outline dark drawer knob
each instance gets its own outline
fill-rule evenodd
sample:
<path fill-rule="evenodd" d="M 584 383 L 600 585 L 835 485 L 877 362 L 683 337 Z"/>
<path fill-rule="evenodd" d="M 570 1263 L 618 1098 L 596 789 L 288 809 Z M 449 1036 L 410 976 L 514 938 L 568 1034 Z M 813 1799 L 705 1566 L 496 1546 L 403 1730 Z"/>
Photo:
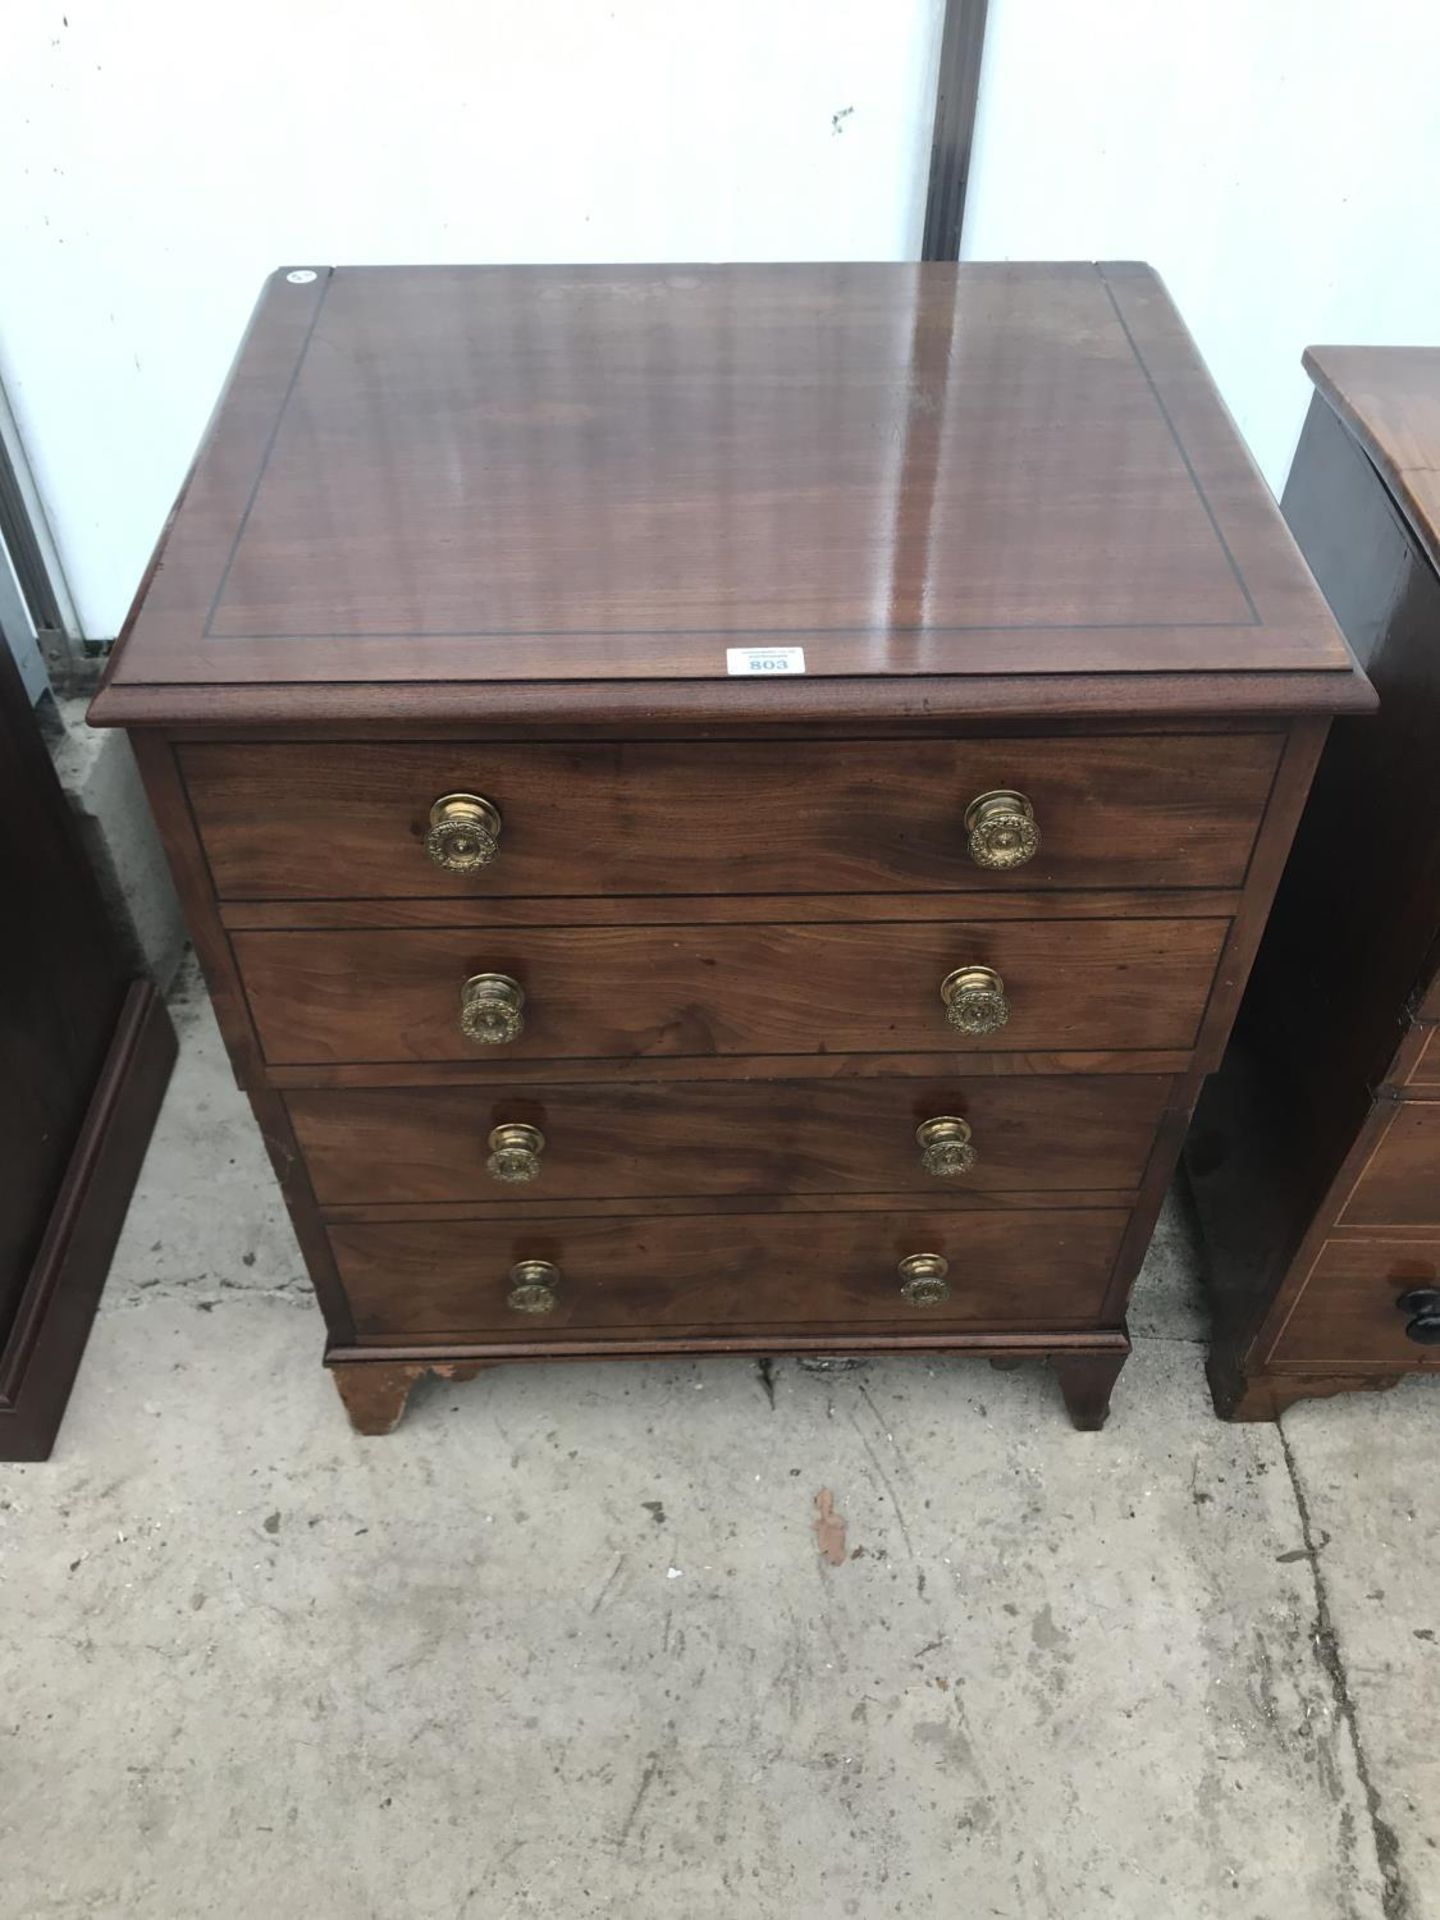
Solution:
<path fill-rule="evenodd" d="M 969 966 L 953 970 L 943 982 L 940 991 L 949 1023 L 961 1032 L 970 1035 L 984 1035 L 1003 1028 L 1011 1015 L 1002 977 L 992 969 L 982 966 Z"/>
<path fill-rule="evenodd" d="M 502 822 L 500 813 L 493 803 L 481 796 L 458 793 L 444 796 L 431 806 L 425 844 L 426 854 L 433 864 L 449 872 L 469 873 L 489 864 L 498 854 Z"/>
<path fill-rule="evenodd" d="M 1409 1290 L 1398 1298 L 1397 1307 L 1407 1316 L 1405 1336 L 1418 1345 L 1440 1345 L 1440 1288 L 1422 1287 Z"/>
<path fill-rule="evenodd" d="M 460 1025 L 466 1038 L 478 1044 L 489 1045 L 507 1044 L 520 1038 L 524 1029 L 523 1008 L 526 996 L 517 981 L 505 974 L 488 972 L 475 975 L 466 980 L 461 989 Z"/>
<path fill-rule="evenodd" d="M 544 1135 L 538 1128 L 525 1124 L 509 1123 L 496 1126 L 489 1134 L 487 1144 L 490 1150 L 485 1169 L 492 1178 L 503 1183 L 523 1183 L 535 1180 L 541 1172 L 541 1155 L 545 1145 Z"/>
<path fill-rule="evenodd" d="M 963 1118 L 945 1115 L 932 1118 L 921 1123 L 916 1130 L 916 1139 L 921 1149 L 921 1165 L 924 1172 L 932 1177 L 946 1178 L 962 1175 L 970 1171 L 976 1163 L 977 1153 L 971 1142 L 971 1128 Z"/>
<path fill-rule="evenodd" d="M 978 797 L 970 804 L 965 815 L 968 852 L 975 864 L 985 870 L 1008 871 L 1027 863 L 1039 849 L 1040 837 L 1031 802 L 1024 795 L 1012 790 L 993 790 Z"/>
<path fill-rule="evenodd" d="M 506 1304 L 511 1310 L 532 1315 L 546 1314 L 554 1311 L 558 1298 L 557 1291 L 561 1276 L 560 1269 L 554 1263 L 537 1259 L 520 1261 L 509 1270 L 510 1286 L 506 1296 Z"/>
<path fill-rule="evenodd" d="M 945 1257 L 937 1253 L 922 1253 L 909 1256 L 900 1261 L 898 1270 L 901 1277 L 900 1293 L 908 1305 L 925 1307 L 941 1303 L 949 1297 L 950 1291 L 948 1280 L 949 1263 Z"/>

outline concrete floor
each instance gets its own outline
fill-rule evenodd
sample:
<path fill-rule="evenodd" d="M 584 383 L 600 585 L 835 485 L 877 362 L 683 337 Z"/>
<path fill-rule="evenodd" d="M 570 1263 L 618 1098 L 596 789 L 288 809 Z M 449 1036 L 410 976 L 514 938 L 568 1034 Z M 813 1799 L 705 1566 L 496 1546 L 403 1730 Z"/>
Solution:
<path fill-rule="evenodd" d="M 1211 1417 L 1201 1370 L 1203 1323 L 1183 1216 L 1168 1213 L 1136 1301 L 1137 1346 L 1103 1436 L 1073 1434 L 1045 1371 L 898 1360 L 822 1377 L 779 1362 L 771 1394 L 748 1362 L 500 1370 L 464 1387 L 422 1389 L 394 1438 L 356 1439 L 318 1363 L 322 1335 L 260 1146 L 227 1071 L 204 997 L 189 974 L 177 1002 L 183 1054 L 54 1460 L 1 1470 L 0 1914 L 184 1920 L 520 1920 L 753 1920 L 954 1916 L 1417 1920 L 1440 1911 L 1440 1505 L 1434 1385 L 1299 1407 L 1279 1427 L 1227 1427 Z M 847 1525 L 843 1563 L 820 1558 L 812 1521 L 823 1488 Z"/>

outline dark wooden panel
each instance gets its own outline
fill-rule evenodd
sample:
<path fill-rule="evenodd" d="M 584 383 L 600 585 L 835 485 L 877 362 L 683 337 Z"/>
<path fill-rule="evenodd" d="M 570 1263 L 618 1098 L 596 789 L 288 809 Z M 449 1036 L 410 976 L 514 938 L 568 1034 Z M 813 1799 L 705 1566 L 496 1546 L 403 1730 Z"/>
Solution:
<path fill-rule="evenodd" d="M 1327 719 L 1308 717 L 1297 720 L 1290 730 L 1266 815 L 1252 858 L 1242 902 L 1230 926 L 1207 1013 L 1207 1038 L 1196 1064 L 1206 1073 L 1218 1066 L 1267 925 L 1267 917 L 1283 875 L 1296 828 L 1303 815 L 1315 770 L 1324 746 L 1329 723 Z"/>
<path fill-rule="evenodd" d="M 0 896 L 5 914 L 0 953 L 0 1459 L 42 1459 L 48 1455 L 65 1407 L 174 1054 L 174 1038 L 167 1014 L 147 982 L 137 982 L 105 913 L 66 799 L 11 654 L 0 635 Z"/>
<path fill-rule="evenodd" d="M 1318 394 L 1312 403 L 1285 494 L 1285 514 L 1340 624 L 1381 697 L 1378 713 L 1333 724 L 1259 951 L 1223 1069 L 1202 1095 L 1189 1159 L 1204 1222 L 1217 1314 L 1211 1376 L 1220 1410 L 1241 1419 L 1277 1412 L 1303 1393 L 1358 1385 L 1385 1352 L 1394 1365 L 1414 1366 L 1416 1350 L 1389 1321 L 1394 1302 L 1365 1295 L 1352 1237 L 1374 1229 L 1438 1226 L 1434 1108 L 1396 1105 L 1381 1089 L 1425 1086 L 1427 1034 L 1413 1026 L 1440 953 L 1440 780 L 1434 748 L 1440 709 L 1435 635 L 1440 628 L 1440 587 L 1417 530 L 1396 500 L 1440 455 L 1420 444 L 1433 429 L 1434 411 L 1422 381 L 1408 415 L 1395 385 L 1414 374 L 1413 355 L 1323 350 L 1309 362 L 1352 430 Z M 1300 1387 L 1284 1368 L 1311 1368 Z"/>
<path fill-rule="evenodd" d="M 1396 1306 L 1397 1298 L 1411 1288 L 1440 1288 L 1440 1240 L 1348 1237 L 1327 1241 L 1307 1276 L 1291 1315 L 1269 1355 L 1270 1363 L 1283 1366 L 1322 1363 L 1338 1368 L 1376 1364 L 1409 1370 L 1440 1368 L 1440 1349 L 1415 1344 L 1404 1334 L 1408 1316 Z"/>
<path fill-rule="evenodd" d="M 218 920 L 204 856 L 171 744 L 161 737 L 131 736 L 137 762 L 185 911 L 187 924 L 238 1085 L 253 1086 L 260 1077 L 260 1049 L 230 945 Z"/>
<path fill-rule="evenodd" d="M 779 1082 L 665 1086 L 603 1085 L 291 1093 L 286 1102 L 321 1204 L 488 1199 L 530 1208 L 554 1199 L 617 1199 L 672 1195 L 914 1192 L 930 1199 L 991 1191 L 1122 1189 L 1138 1186 L 1169 1080 L 1156 1077 L 982 1079 L 970 1085 L 958 1076 L 943 1080 Z M 963 1116 L 972 1127 L 976 1163 L 965 1175 L 939 1179 L 923 1171 L 914 1128 L 937 1113 Z M 517 1121 L 541 1128 L 546 1141 L 538 1179 L 510 1187 L 485 1173 L 489 1129 Z"/>
<path fill-rule="evenodd" d="M 1280 753 L 1279 735 L 806 743 L 422 744 L 354 745 L 200 745 L 181 748 L 179 757 L 217 890 L 223 898 L 760 893 L 1074 887 L 1234 886 L 1241 883 Z M 500 809 L 505 824 L 497 859 L 472 875 L 449 875 L 424 856 L 431 802 L 456 790 L 482 795 Z M 1019 789 L 1033 803 L 1041 849 L 1023 868 L 996 875 L 968 857 L 964 817 L 969 801 L 996 788 Z"/>
<path fill-rule="evenodd" d="M 824 678 L 1213 671 L 1349 674 L 1350 662 L 1161 285 L 1139 265 L 824 265 L 815 266 L 345 269 L 300 286 L 274 276 L 110 679 L 119 686 L 374 684 L 376 714 L 404 684 L 630 682 L 629 710 L 644 711 L 654 682 L 724 677 L 726 644 L 804 645 L 809 674 Z"/>
<path fill-rule="evenodd" d="M 1257 1048 L 1265 1046 L 1323 1102 L 1325 1078 L 1339 1070 L 1378 1086 L 1410 1017 L 1410 1003 L 1429 983 L 1440 920 L 1440 717 L 1440 583 L 1365 456 L 1319 398 L 1313 402 L 1284 500 L 1297 536 L 1382 699 L 1378 714 L 1333 725 L 1256 966 Z"/>
<path fill-rule="evenodd" d="M 1339 1222 L 1347 1227 L 1433 1225 L 1440 1227 L 1440 1103 L 1416 1102 L 1392 1107 L 1390 1121 L 1339 1214 Z"/>
<path fill-rule="evenodd" d="M 5 928 L 0 936 L 0 1286 L 0 1342 L 8 1331 L 64 1180 L 130 985 L 129 970 L 105 917 L 66 800 L 12 656 L 0 638 L 0 890 Z"/>
<path fill-rule="evenodd" d="M 43 1460 L 52 1450 L 175 1057 L 176 1039 L 166 1008 L 148 981 L 135 981 L 129 989 L 33 1261 L 0 1354 L 0 1460 Z M 7 1189 L 12 1202 L 27 1197 L 22 1189 Z"/>
<path fill-rule="evenodd" d="M 238 933 L 231 937 L 268 1059 L 275 1063 L 474 1059 L 490 1051 L 510 1058 L 916 1051 L 950 1043 L 957 1054 L 1028 1049 L 1192 1046 L 1228 924 L 1222 921 L 1042 922 L 612 929 L 540 927 L 476 934 L 452 930 L 348 933 Z M 482 970 L 510 974 L 527 992 L 524 1037 L 504 1048 L 476 1048 L 459 1029 L 460 989 L 467 976 Z M 1012 1009 L 1008 1026 L 983 1037 L 965 1035 L 948 1026 L 939 986 L 951 969 L 974 964 L 993 967 L 1003 978 Z"/>
<path fill-rule="evenodd" d="M 1047 1213 L 1040 1218 L 1018 1214 L 937 1213 L 664 1217 L 554 1223 L 534 1216 L 509 1222 L 334 1226 L 331 1241 L 360 1335 L 434 1336 L 479 1331 L 531 1341 L 543 1329 L 637 1337 L 686 1327 L 696 1330 L 821 1324 L 834 1336 L 849 1328 L 977 1325 L 1007 1327 L 1080 1325 L 1095 1315 L 1125 1219 L 1124 1212 Z M 506 1307 L 509 1267 L 521 1259 L 547 1259 L 562 1268 L 556 1311 L 542 1318 Z M 951 1263 L 949 1300 L 929 1308 L 908 1307 L 899 1294 L 898 1261 L 915 1252 L 941 1252 Z"/>
<path fill-rule="evenodd" d="M 1327 1100 L 1312 1099 L 1294 1078 L 1275 1072 L 1273 1058 L 1257 1054 L 1236 1036 L 1227 1049 L 1221 1069 L 1203 1084 L 1184 1155 L 1203 1236 L 1213 1319 L 1212 1379 L 1233 1381 L 1239 1370 L 1258 1367 L 1289 1311 L 1297 1285 L 1374 1142 L 1355 1143 L 1368 1127 L 1379 1137 L 1376 1110 L 1361 1086 L 1335 1087 Z M 1219 1396 L 1226 1404 L 1235 1398 L 1233 1383 Z"/>

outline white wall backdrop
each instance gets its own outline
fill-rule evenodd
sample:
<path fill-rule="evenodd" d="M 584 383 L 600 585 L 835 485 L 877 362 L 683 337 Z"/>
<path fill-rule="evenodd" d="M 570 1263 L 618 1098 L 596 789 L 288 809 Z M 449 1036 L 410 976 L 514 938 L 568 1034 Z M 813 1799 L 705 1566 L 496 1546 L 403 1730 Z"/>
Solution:
<path fill-rule="evenodd" d="M 115 633 L 266 271 L 283 261 L 915 258 L 922 221 L 942 0 L 441 0 L 253 0 L 226 9 L 185 0 L 23 0 L 6 10 L 0 82 L 0 363 L 88 633 Z M 1281 486 L 1308 397 L 1298 353 L 1312 339 L 1440 341 L 1440 253 L 1431 240 L 1440 157 L 1440 8 L 1398 0 L 1225 0 L 1179 9 L 1165 0 L 993 0 L 965 248 L 971 258 L 1147 257 L 1164 273 L 1272 487 Z"/>
<path fill-rule="evenodd" d="M 1066 0 L 992 0 L 964 246 L 969 258 L 1111 257 L 1149 260 L 1163 275 L 1272 489 L 1283 485 L 1311 391 L 1298 363 L 1304 345 L 1324 341 L 1440 344 L 1440 248 L 1434 244 L 1436 196 L 1440 185 L 1440 9 L 1423 0 L 1213 0 L 1185 7 L 1168 0 L 1109 0 L 1097 7 Z"/>
<path fill-rule="evenodd" d="M 87 633 L 106 638 L 116 632 L 216 394 L 263 276 L 277 264 L 316 262 L 914 258 L 920 249 L 941 0 L 728 0 L 367 0 L 24 0 L 6 10 L 0 59 L 0 363 Z"/>

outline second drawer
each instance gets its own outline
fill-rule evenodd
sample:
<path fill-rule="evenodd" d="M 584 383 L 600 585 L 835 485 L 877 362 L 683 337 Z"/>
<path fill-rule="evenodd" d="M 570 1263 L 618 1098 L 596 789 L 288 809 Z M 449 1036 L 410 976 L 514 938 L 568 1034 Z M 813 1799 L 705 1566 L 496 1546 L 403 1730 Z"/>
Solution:
<path fill-rule="evenodd" d="M 1128 1191 L 1138 1186 L 1170 1081 L 1162 1076 L 1018 1076 L 974 1080 L 888 1080 L 548 1085 L 533 1090 L 479 1087 L 296 1091 L 285 1097 L 321 1205 L 477 1200 L 634 1199 L 664 1196 L 891 1193 L 957 1194 Z M 953 1118 L 963 1125 L 916 1137 L 923 1123 Z M 531 1130 L 494 1137 L 499 1128 Z"/>
<path fill-rule="evenodd" d="M 719 1055 L 1188 1049 L 1194 1046 L 1229 922 L 1222 919 L 1137 918 L 767 925 L 568 926 L 236 932 L 231 938 L 267 1057 L 272 1064 Z M 523 1027 L 498 1046 L 477 1044 L 461 1027 L 466 979 L 499 975 L 523 989 Z M 957 1030 L 941 995 L 946 979 L 975 968 L 992 970 L 977 992 L 980 1031 Z"/>

